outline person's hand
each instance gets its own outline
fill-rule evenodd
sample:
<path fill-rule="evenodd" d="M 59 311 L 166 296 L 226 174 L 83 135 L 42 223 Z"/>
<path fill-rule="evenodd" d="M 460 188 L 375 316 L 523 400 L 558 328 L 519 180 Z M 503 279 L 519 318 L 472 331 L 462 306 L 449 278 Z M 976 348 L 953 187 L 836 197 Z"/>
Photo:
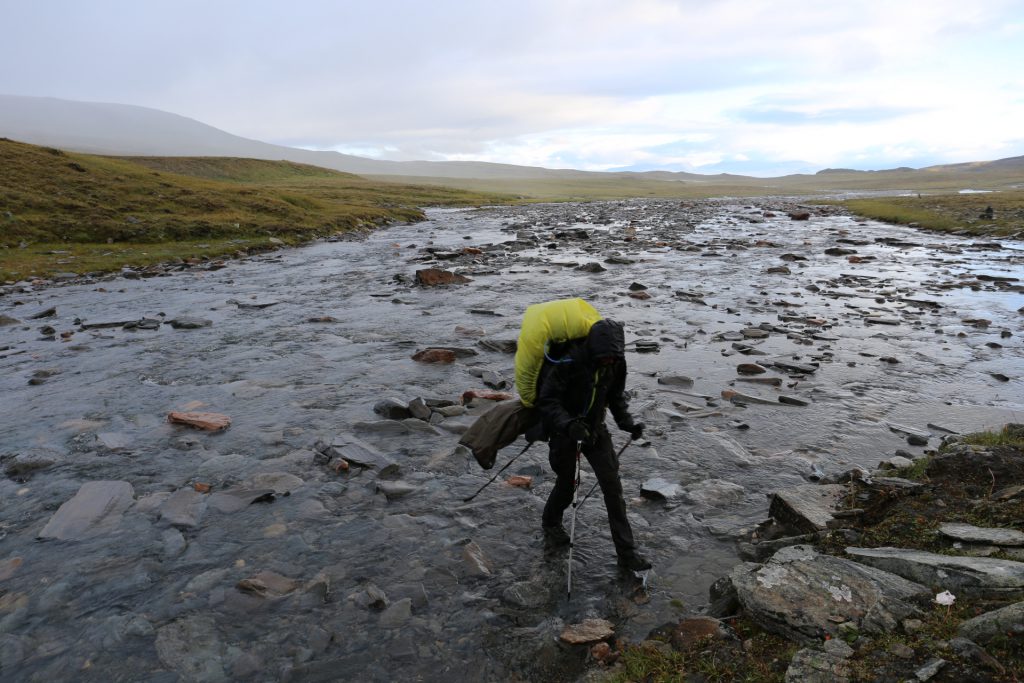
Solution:
<path fill-rule="evenodd" d="M 645 423 L 640 422 L 632 424 L 626 431 L 631 435 L 631 440 L 638 440 L 642 438 L 645 427 Z"/>
<path fill-rule="evenodd" d="M 589 431 L 586 426 L 582 421 L 577 420 L 572 422 L 571 422 L 567 430 L 567 434 L 572 441 L 579 442 L 585 442 L 589 440 Z"/>

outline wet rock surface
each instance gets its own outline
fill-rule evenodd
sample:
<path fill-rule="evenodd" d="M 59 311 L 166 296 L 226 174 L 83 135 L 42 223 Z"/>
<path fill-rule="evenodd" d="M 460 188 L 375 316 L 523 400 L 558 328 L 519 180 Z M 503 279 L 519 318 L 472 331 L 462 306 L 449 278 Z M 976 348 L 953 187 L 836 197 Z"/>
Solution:
<path fill-rule="evenodd" d="M 954 430 L 1006 420 L 1023 402 L 1020 284 L 1004 278 L 1021 265 L 1021 251 L 854 220 L 831 209 L 808 211 L 784 200 L 695 202 L 643 201 L 430 211 L 428 222 L 202 268 L 67 281 L 59 286 L 0 285 L 0 392 L 5 402 L 0 434 L 0 531 L 6 607 L 0 614 L 5 674 L 23 680 L 81 680 L 83 661 L 104 680 L 332 679 L 340 671 L 360 680 L 442 678 L 446 680 L 575 679 L 583 664 L 553 647 L 564 625 L 604 617 L 619 636 L 637 641 L 676 613 L 675 598 L 696 609 L 706 602 L 708 586 L 737 562 L 729 533 L 764 517 L 767 493 L 801 485 L 815 472 L 870 466 L 901 448 L 916 457 L 936 421 Z M 469 453 L 456 447 L 458 428 L 489 405 L 489 386 L 508 382 L 521 313 L 530 303 L 579 295 L 626 324 L 633 412 L 647 424 L 651 447 L 631 446 L 622 456 L 621 472 L 637 539 L 655 566 L 645 601 L 618 572 L 599 494 L 579 514 L 571 601 L 564 596 L 565 556 L 544 551 L 539 512 L 553 483 L 544 447 L 534 446 L 507 474 L 533 477 L 531 488 L 495 484 L 470 504 L 459 503 L 487 480 Z M 113 531 L 67 541 L 34 538 L 86 483 L 125 481 L 133 492 Z M 231 429 L 207 432 L 168 423 L 169 412 L 230 414 Z M 681 488 L 673 500 L 643 498 L 640 486 L 655 476 Z M 858 238 L 856 263 L 824 253 L 848 237 Z M 423 349 L 443 349 L 451 362 L 419 363 L 410 358 Z M 452 275 L 418 285 L 416 272 L 432 268 Z M 754 376 L 736 373 L 745 361 L 765 369 Z M 721 398 L 734 385 L 748 401 Z M 504 462 L 522 442 L 498 455 Z"/>

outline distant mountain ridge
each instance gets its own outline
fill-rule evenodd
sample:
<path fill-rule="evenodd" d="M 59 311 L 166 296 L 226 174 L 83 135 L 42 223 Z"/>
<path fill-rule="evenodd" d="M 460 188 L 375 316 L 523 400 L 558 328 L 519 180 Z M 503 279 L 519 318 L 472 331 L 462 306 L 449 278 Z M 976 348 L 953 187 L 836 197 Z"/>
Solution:
<path fill-rule="evenodd" d="M 978 174 L 989 172 L 1009 173 L 1024 172 L 1024 156 L 933 166 L 918 170 L 907 168 L 866 171 L 847 169 L 823 169 L 814 174 L 792 174 L 771 179 L 722 173 L 710 175 L 675 171 L 630 171 L 596 172 L 568 169 L 557 169 L 482 162 L 383 161 L 329 151 L 310 151 L 243 138 L 189 118 L 164 111 L 133 105 L 74 101 L 55 98 L 0 95 L 0 136 L 28 143 L 88 153 L 119 156 L 223 156 L 303 163 L 361 175 L 413 178 L 503 180 L 560 180 L 581 181 L 590 179 L 633 178 L 681 182 L 727 184 L 795 180 L 825 176 L 834 180 L 920 173 L 931 174 L 944 172 Z"/>

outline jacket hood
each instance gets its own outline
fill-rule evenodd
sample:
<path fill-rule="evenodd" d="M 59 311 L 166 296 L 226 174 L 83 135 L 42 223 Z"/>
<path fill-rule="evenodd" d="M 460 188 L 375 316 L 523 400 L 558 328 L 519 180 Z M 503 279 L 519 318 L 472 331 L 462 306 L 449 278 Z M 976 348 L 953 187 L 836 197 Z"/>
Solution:
<path fill-rule="evenodd" d="M 624 359 L 624 331 L 622 323 L 612 320 L 604 319 L 594 323 L 587 336 L 586 347 L 588 356 L 592 359 L 611 357 L 618 359 Z"/>

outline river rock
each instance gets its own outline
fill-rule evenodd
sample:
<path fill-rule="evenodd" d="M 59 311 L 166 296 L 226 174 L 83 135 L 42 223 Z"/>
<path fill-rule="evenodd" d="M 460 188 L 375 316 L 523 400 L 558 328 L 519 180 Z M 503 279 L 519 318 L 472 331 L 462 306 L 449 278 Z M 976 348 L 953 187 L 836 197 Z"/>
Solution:
<path fill-rule="evenodd" d="M 756 363 L 742 363 L 737 366 L 737 372 L 741 374 L 750 375 L 762 374 L 766 372 L 766 368 Z"/>
<path fill-rule="evenodd" d="M 228 679 L 223 668 L 225 649 L 221 643 L 213 619 L 202 615 L 195 615 L 182 618 L 158 629 L 155 644 L 157 654 L 163 664 L 177 671 L 185 680 L 200 683 L 220 683 Z"/>
<path fill-rule="evenodd" d="M 202 412 L 179 412 L 175 411 L 168 414 L 168 421 L 175 424 L 182 424 L 190 426 L 206 431 L 221 431 L 227 429 L 231 424 L 231 420 L 228 416 L 216 413 Z"/>
<path fill-rule="evenodd" d="M 399 467 L 397 462 L 374 447 L 350 434 L 342 433 L 334 437 L 330 444 L 321 444 L 319 450 L 326 455 L 332 458 L 340 458 L 353 465 L 361 467 L 377 469 L 380 474 L 390 474 L 398 471 Z"/>
<path fill-rule="evenodd" d="M 784 679 L 785 683 L 846 683 L 849 679 L 850 669 L 848 663 L 844 657 L 814 648 L 804 648 L 795 653 L 787 669 Z M 836 640 L 827 642 L 843 642 Z"/>
<path fill-rule="evenodd" d="M 475 541 L 471 541 L 464 546 L 462 554 L 464 565 L 471 576 L 482 578 L 490 578 L 492 575 L 492 566 L 480 547 Z"/>
<path fill-rule="evenodd" d="M 585 644 L 607 639 L 614 635 L 614 627 L 608 620 L 590 618 L 580 623 L 566 626 L 560 635 L 561 640 L 569 644 Z"/>
<path fill-rule="evenodd" d="M 97 444 L 112 452 L 119 452 L 127 450 L 131 444 L 131 439 L 127 434 L 112 432 L 104 432 L 96 434 Z"/>
<path fill-rule="evenodd" d="M 173 329 L 197 329 L 212 326 L 212 320 L 189 316 L 180 316 L 167 322 Z"/>
<path fill-rule="evenodd" d="M 379 618 L 379 626 L 386 629 L 395 629 L 403 627 L 409 620 L 412 614 L 412 602 L 411 598 L 404 598 L 394 602 L 382 612 Z"/>
<path fill-rule="evenodd" d="M 790 525 L 806 534 L 826 530 L 833 519 L 833 514 L 837 511 L 846 492 L 846 487 L 838 484 L 823 485 L 805 484 L 775 492 L 770 496 L 769 513 L 776 521 Z"/>
<path fill-rule="evenodd" d="M 513 583 L 504 590 L 501 597 L 502 601 L 514 607 L 534 610 L 542 607 L 548 602 L 550 595 L 550 583 L 543 579 L 532 579 L 532 580 Z"/>
<path fill-rule="evenodd" d="M 265 570 L 252 577 L 243 579 L 235 585 L 238 590 L 262 597 L 280 597 L 292 592 L 299 586 L 299 581 L 281 575 L 271 571 Z"/>
<path fill-rule="evenodd" d="M 781 549 L 764 565 L 744 563 L 736 567 L 730 576 L 740 602 L 753 620 L 768 630 L 798 642 L 818 643 L 826 636 L 839 636 L 838 623 L 853 622 L 862 633 L 881 634 L 895 630 L 902 619 L 921 614 L 910 601 L 930 594 L 930 589 L 887 572 L 842 558 L 820 554 L 810 545 L 797 545 Z"/>
<path fill-rule="evenodd" d="M 182 554 L 187 547 L 187 541 L 178 529 L 174 528 L 170 528 L 165 530 L 161 536 L 161 541 L 164 557 L 170 559 L 176 558 Z"/>
<path fill-rule="evenodd" d="M 434 364 L 435 363 L 447 364 L 454 363 L 456 359 L 455 352 L 447 349 L 435 348 L 428 348 L 414 354 L 411 358 L 417 362 Z"/>
<path fill-rule="evenodd" d="M 297 476 L 283 472 L 267 472 L 253 475 L 243 483 L 243 487 L 253 489 L 271 490 L 278 495 L 287 495 L 301 488 L 305 484 L 304 480 Z"/>
<path fill-rule="evenodd" d="M 422 398 L 416 398 L 408 403 L 408 411 L 411 415 L 407 416 L 421 420 L 427 420 L 431 417 L 432 409 L 428 406 Z"/>
<path fill-rule="evenodd" d="M 641 496 L 653 499 L 671 499 L 677 496 L 681 491 L 681 487 L 678 483 L 674 483 L 660 477 L 656 477 L 646 480 L 641 487 Z"/>
<path fill-rule="evenodd" d="M 376 491 L 385 495 L 389 501 L 398 498 L 406 496 L 419 490 L 418 486 L 404 481 L 378 480 L 375 486 Z"/>
<path fill-rule="evenodd" d="M 40 539 L 77 540 L 96 536 L 116 529 L 120 523 L 123 513 L 134 503 L 134 488 L 126 481 L 95 481 L 82 484 L 75 496 L 64 503 L 50 519 L 39 534 Z"/>
<path fill-rule="evenodd" d="M 27 451 L 18 453 L 12 457 L 5 456 L 3 460 L 5 473 L 8 477 L 19 480 L 26 479 L 36 472 L 50 467 L 64 460 L 64 456 L 56 451 L 45 449 L 32 449 Z"/>
<path fill-rule="evenodd" d="M 687 487 L 682 494 L 687 503 L 698 505 L 704 505 L 712 507 L 719 507 L 740 501 L 744 498 L 746 489 L 738 484 L 720 479 L 708 479 Z"/>
<path fill-rule="evenodd" d="M 473 281 L 471 279 L 450 271 L 434 268 L 416 270 L 415 279 L 416 284 L 425 287 L 468 283 Z"/>
<path fill-rule="evenodd" d="M 694 381 L 692 378 L 681 375 L 666 375 L 658 378 L 658 384 L 673 386 L 680 386 L 689 387 L 693 385 Z"/>
<path fill-rule="evenodd" d="M 999 609 L 985 613 L 961 623 L 958 630 L 959 635 L 978 643 L 985 644 L 994 639 L 1009 637 L 1019 640 L 1024 637 L 1024 602 L 1018 602 Z"/>
<path fill-rule="evenodd" d="M 274 500 L 275 490 L 267 488 L 261 489 L 237 488 L 220 491 L 216 491 L 209 495 L 208 507 L 225 514 L 234 513 L 244 509 L 254 502 Z"/>
<path fill-rule="evenodd" d="M 999 546 L 1024 546 L 1024 532 L 1012 529 L 992 528 L 983 528 L 965 524 L 948 523 L 940 525 L 939 531 L 943 535 L 962 542 L 989 544 Z"/>
<path fill-rule="evenodd" d="M 20 324 L 22 322 L 15 318 L 5 315 L 0 315 L 0 327 L 5 326 Z"/>
<path fill-rule="evenodd" d="M 399 420 L 408 418 L 412 416 L 410 409 L 406 403 L 395 398 L 386 398 L 377 402 L 373 407 L 373 412 L 387 419 Z"/>
<path fill-rule="evenodd" d="M 697 616 L 684 619 L 673 627 L 670 636 L 671 643 L 677 650 L 688 650 L 699 642 L 709 638 L 720 640 L 728 637 L 728 632 L 719 619 L 707 616 Z"/>
<path fill-rule="evenodd" d="M 811 374 L 817 371 L 818 367 L 814 365 L 798 363 L 786 360 L 777 360 L 772 361 L 772 365 L 788 372 L 803 374 Z"/>
<path fill-rule="evenodd" d="M 208 503 L 208 497 L 189 487 L 180 489 L 172 494 L 161 507 L 161 518 L 169 524 L 176 526 L 193 527 L 198 526 Z"/>
<path fill-rule="evenodd" d="M 961 592 L 970 595 L 996 598 L 1005 596 L 1024 595 L 1024 563 L 990 558 L 959 557 L 901 548 L 866 548 L 848 547 L 845 552 L 858 562 L 892 572 L 913 581 L 956 593 Z"/>

